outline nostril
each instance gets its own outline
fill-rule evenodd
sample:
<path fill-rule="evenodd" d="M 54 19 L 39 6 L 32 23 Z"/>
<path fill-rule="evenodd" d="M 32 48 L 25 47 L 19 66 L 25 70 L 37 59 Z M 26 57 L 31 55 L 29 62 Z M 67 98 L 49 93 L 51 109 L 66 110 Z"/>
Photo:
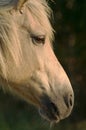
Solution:
<path fill-rule="evenodd" d="M 73 105 L 72 96 L 71 94 L 70 96 L 69 103 L 71 107 Z"/>
<path fill-rule="evenodd" d="M 67 107 L 69 108 L 73 106 L 73 99 L 72 95 L 68 95 L 70 96 L 65 96 L 64 99 L 64 101 Z"/>

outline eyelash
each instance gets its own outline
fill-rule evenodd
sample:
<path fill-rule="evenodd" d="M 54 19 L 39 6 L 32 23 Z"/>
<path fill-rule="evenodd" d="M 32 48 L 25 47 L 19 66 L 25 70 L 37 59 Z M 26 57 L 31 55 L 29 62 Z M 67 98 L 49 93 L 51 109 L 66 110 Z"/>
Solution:
<path fill-rule="evenodd" d="M 40 35 L 36 36 L 35 35 L 31 35 L 32 40 L 33 44 L 37 45 L 40 44 L 44 45 L 45 43 L 45 36 L 44 35 Z"/>

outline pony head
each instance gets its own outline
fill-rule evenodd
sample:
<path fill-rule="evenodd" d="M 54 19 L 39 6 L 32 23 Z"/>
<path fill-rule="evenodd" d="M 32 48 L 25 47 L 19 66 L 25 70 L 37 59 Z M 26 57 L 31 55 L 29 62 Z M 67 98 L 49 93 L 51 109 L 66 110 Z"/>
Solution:
<path fill-rule="evenodd" d="M 52 122 L 57 122 L 69 116 L 72 110 L 74 102 L 74 94 L 69 80 L 64 70 L 59 62 L 56 57 L 53 51 L 52 44 L 53 38 L 54 40 L 53 30 L 49 21 L 52 12 L 47 3 L 46 0 L 1 0 L 0 3 L 0 83 L 2 87 L 3 90 L 6 91 L 10 92 L 14 95 L 16 95 L 28 102 L 34 105 L 38 108 L 40 115 L 44 118 Z"/>

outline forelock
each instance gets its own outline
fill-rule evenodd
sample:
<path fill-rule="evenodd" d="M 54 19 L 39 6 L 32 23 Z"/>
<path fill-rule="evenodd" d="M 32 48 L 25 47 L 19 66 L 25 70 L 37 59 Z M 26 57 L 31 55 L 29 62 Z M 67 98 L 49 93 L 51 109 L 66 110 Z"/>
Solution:
<path fill-rule="evenodd" d="M 51 41 L 55 38 L 54 37 L 53 33 L 54 31 L 51 25 L 50 20 L 52 16 L 52 11 L 50 7 L 49 7 L 47 2 L 45 1 L 47 0 L 29 0 L 26 5 L 33 16 L 33 17 L 37 18 L 37 19 L 41 25 L 47 33 L 49 37 L 49 38 Z"/>

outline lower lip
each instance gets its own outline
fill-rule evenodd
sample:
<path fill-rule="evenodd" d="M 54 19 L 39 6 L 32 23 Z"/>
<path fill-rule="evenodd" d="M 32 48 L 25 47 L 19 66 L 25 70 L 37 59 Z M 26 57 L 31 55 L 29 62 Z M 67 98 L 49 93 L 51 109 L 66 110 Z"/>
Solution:
<path fill-rule="evenodd" d="M 45 119 L 50 122 L 54 123 L 58 123 L 60 120 L 60 118 L 56 116 L 49 118 L 46 114 L 47 112 L 42 109 L 39 109 L 39 114 Z"/>

